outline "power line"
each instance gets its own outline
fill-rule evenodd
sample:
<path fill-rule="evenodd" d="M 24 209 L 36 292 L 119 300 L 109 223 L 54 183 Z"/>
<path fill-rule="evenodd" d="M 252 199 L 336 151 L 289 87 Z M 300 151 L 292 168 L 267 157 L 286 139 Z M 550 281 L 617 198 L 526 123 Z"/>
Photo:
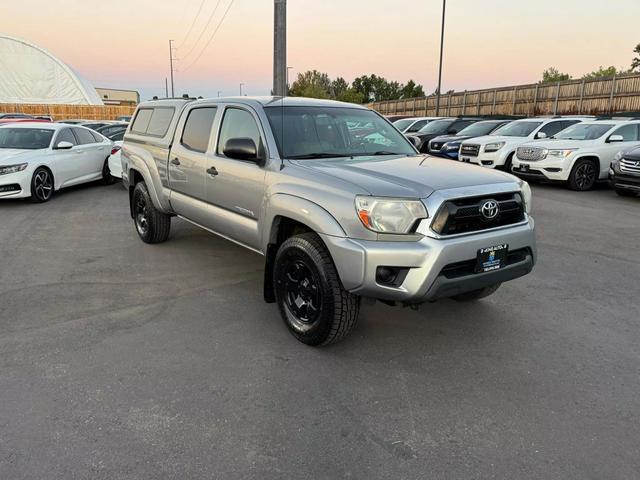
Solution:
<path fill-rule="evenodd" d="M 202 49 L 198 55 L 193 62 L 191 62 L 182 72 L 186 71 L 194 65 L 199 60 L 211 43 L 225 19 L 233 4 L 235 0 L 231 0 L 227 8 L 215 29 Z"/>
<path fill-rule="evenodd" d="M 180 47 L 184 46 L 185 43 L 192 31 L 201 12 L 203 7 L 206 0 L 201 0 L 201 2 L 198 10 L 187 32 L 187 33 L 183 39 L 180 43 Z"/>
<path fill-rule="evenodd" d="M 214 9 L 209 17 L 207 22 L 197 39 L 187 54 L 182 57 L 184 59 L 190 56 L 195 49 L 202 38 L 204 34 L 207 30 L 216 13 L 221 2 L 221 0 L 218 0 Z"/>

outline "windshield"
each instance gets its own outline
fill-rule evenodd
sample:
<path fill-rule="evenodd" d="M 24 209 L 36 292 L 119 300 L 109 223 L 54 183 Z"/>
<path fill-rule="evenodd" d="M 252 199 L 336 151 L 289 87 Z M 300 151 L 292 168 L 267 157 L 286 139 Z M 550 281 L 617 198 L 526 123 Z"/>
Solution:
<path fill-rule="evenodd" d="M 609 131 L 609 130 L 615 126 L 611 124 L 591 124 L 579 123 L 568 128 L 555 135 L 554 138 L 558 139 L 577 140 L 593 140 L 601 137 Z"/>
<path fill-rule="evenodd" d="M 401 131 L 402 131 L 411 125 L 417 120 L 414 119 L 403 119 L 393 122 L 393 123 L 396 128 Z"/>
<path fill-rule="evenodd" d="M 29 150 L 44 149 L 49 147 L 54 131 L 49 129 L 25 128 L 9 128 L 5 127 L 0 129 L 0 148 L 5 149 L 27 149 Z"/>
<path fill-rule="evenodd" d="M 526 137 L 530 135 L 534 130 L 542 124 L 542 122 L 528 121 L 516 121 L 508 124 L 498 129 L 493 132 L 494 135 L 506 136 L 519 137 Z"/>
<path fill-rule="evenodd" d="M 316 107 L 292 106 L 286 107 L 274 106 L 265 108 L 280 154 L 281 158 L 303 159 L 379 155 L 416 155 L 415 150 L 408 140 L 390 124 L 373 111 L 362 109 L 334 107 Z"/>
<path fill-rule="evenodd" d="M 467 127 L 460 131 L 457 135 L 462 136 L 481 136 L 486 135 L 490 133 L 500 125 L 505 122 L 497 122 L 491 121 L 489 122 L 478 122 L 471 125 Z"/>
<path fill-rule="evenodd" d="M 448 119 L 439 120 L 433 121 L 429 123 L 421 129 L 418 133 L 423 134 L 444 134 L 448 132 L 449 127 L 453 124 L 455 120 Z"/>

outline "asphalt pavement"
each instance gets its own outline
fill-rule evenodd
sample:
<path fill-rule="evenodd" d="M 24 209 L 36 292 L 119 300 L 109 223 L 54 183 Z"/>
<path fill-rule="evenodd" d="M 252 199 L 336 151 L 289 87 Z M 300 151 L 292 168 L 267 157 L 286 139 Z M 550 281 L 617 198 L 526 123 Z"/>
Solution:
<path fill-rule="evenodd" d="M 262 257 L 176 219 L 168 242 L 160 245 L 143 245 L 128 214 L 127 195 L 121 186 L 90 185 L 58 193 L 49 204 L 36 205 L 23 201 L 0 201 L 0 479 L 465 479 L 640 479 L 640 199 L 619 198 L 607 188 L 581 194 L 553 186 L 534 186 L 534 214 L 538 227 L 539 262 L 532 274 L 504 285 L 495 295 L 474 304 L 442 300 L 416 311 L 377 304 L 364 306 L 358 326 L 345 341 L 327 348 L 310 348 L 294 340 L 281 321 L 276 306 L 262 302 Z"/>

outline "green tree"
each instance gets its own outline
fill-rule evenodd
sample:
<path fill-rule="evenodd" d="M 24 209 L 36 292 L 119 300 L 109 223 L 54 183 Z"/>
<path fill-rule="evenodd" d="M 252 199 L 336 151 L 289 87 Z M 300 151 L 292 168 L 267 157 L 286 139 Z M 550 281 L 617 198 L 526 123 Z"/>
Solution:
<path fill-rule="evenodd" d="M 622 69 L 618 70 L 615 66 L 611 66 L 607 67 L 600 66 L 598 69 L 583 76 L 584 79 L 591 79 L 607 77 L 611 77 L 615 75 L 620 75 L 628 72 Z"/>
<path fill-rule="evenodd" d="M 350 87 L 349 83 L 342 77 L 339 77 L 331 82 L 330 89 L 331 94 L 333 98 L 338 99 L 345 94 L 345 93 Z"/>
<path fill-rule="evenodd" d="M 560 72 L 559 70 L 554 67 L 550 67 L 543 71 L 542 79 L 542 83 L 557 83 L 557 82 L 570 80 L 572 78 L 569 74 Z"/>
<path fill-rule="evenodd" d="M 336 96 L 336 100 L 357 104 L 365 103 L 365 99 L 363 94 L 355 89 L 351 87 L 342 92 L 340 95 Z"/>
<path fill-rule="evenodd" d="M 331 81 L 329 77 L 326 73 L 322 73 L 316 70 L 313 70 L 298 74 L 297 78 L 292 85 L 290 89 L 290 95 L 313 98 L 331 98 Z"/>
<path fill-rule="evenodd" d="M 408 98 L 423 97 L 425 96 L 424 91 L 422 85 L 416 84 L 413 80 L 409 80 L 406 85 L 403 86 L 401 92 L 401 98 Z"/>
<path fill-rule="evenodd" d="M 631 71 L 636 71 L 640 70 L 640 44 L 637 44 L 633 51 L 636 55 L 633 59 L 632 62 L 631 67 Z"/>

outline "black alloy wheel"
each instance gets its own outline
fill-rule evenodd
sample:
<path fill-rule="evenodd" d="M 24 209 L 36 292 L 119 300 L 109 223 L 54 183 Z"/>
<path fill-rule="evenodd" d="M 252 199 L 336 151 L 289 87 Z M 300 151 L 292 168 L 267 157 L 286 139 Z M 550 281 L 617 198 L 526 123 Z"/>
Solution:
<path fill-rule="evenodd" d="M 580 160 L 574 167 L 571 173 L 571 176 L 569 180 L 569 185 L 572 190 L 581 191 L 586 191 L 592 189 L 596 182 L 598 177 L 598 172 L 596 164 L 591 160 Z"/>
<path fill-rule="evenodd" d="M 49 170 L 45 168 L 38 168 L 34 173 L 31 184 L 31 190 L 32 200 L 36 203 L 43 203 L 49 201 L 53 194 L 53 178 Z"/>

